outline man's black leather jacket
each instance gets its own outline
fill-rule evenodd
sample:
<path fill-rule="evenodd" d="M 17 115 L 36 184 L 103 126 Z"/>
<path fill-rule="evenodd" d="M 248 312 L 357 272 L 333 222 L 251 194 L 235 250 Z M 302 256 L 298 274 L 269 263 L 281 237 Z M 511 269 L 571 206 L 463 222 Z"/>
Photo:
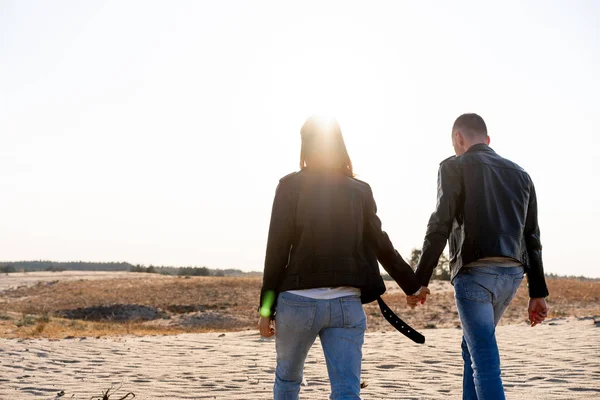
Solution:
<path fill-rule="evenodd" d="M 542 248 L 538 223 L 536 192 L 530 176 L 520 167 L 514 163 L 501 157 L 488 146 L 484 144 L 473 145 L 464 155 L 449 158 L 440 164 L 438 176 L 438 200 L 436 210 L 430 218 L 423 247 L 423 252 L 416 271 L 421 283 L 427 285 L 448 239 L 449 242 L 451 275 L 453 279 L 462 267 L 481 258 L 494 257 L 507 257 L 522 263 L 528 278 L 530 298 L 547 297 L 548 291 L 545 280 L 542 259 Z"/>
<path fill-rule="evenodd" d="M 381 222 L 376 213 L 376 206 L 370 186 L 364 182 L 346 176 L 338 172 L 313 171 L 306 169 L 282 178 L 275 194 L 268 239 L 260 303 L 267 291 L 279 292 L 322 287 L 348 286 L 361 288 L 363 302 L 373 301 L 386 290 L 380 275 L 377 260 L 406 293 L 412 294 L 420 288 L 420 284 L 413 271 L 394 248 L 388 236 L 381 228 Z"/>

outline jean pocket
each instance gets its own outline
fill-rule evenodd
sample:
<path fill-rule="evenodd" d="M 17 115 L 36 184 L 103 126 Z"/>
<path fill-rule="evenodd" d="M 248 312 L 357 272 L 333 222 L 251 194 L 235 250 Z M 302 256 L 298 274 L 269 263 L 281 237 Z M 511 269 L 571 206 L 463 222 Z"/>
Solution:
<path fill-rule="evenodd" d="M 344 328 L 362 328 L 366 329 L 366 315 L 362 306 L 361 301 L 359 297 L 350 297 L 346 298 L 342 298 L 341 301 L 343 316 L 343 324 Z"/>
<path fill-rule="evenodd" d="M 493 298 L 493 291 L 496 283 L 497 277 L 496 275 L 485 273 L 463 273 L 455 278 L 455 297 L 457 298 L 481 302 L 492 302 Z"/>
<path fill-rule="evenodd" d="M 317 305 L 316 301 L 295 301 L 287 299 L 283 296 L 280 296 L 276 310 L 276 324 L 289 330 L 296 332 L 307 332 L 312 330 L 317 310 Z"/>
<path fill-rule="evenodd" d="M 512 291 L 510 295 L 507 298 L 504 304 L 509 305 L 512 300 L 513 300 L 524 277 L 522 275 L 518 278 L 513 279 L 512 287 Z"/>

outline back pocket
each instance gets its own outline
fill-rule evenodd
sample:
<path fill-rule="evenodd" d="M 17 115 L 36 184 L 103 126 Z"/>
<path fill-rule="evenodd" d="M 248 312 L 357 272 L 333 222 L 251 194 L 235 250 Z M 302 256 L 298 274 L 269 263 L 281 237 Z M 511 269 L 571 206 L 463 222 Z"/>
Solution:
<path fill-rule="evenodd" d="M 507 299 L 504 304 L 509 305 L 510 303 L 514 298 L 522 281 L 525 278 L 522 276 L 513 280 L 513 285 L 511 294 L 507 297 Z"/>
<path fill-rule="evenodd" d="M 312 330 L 316 314 L 317 306 L 316 301 L 296 301 L 285 298 L 285 294 L 280 295 L 276 309 L 276 325 L 295 332 L 307 332 Z"/>
<path fill-rule="evenodd" d="M 455 297 L 457 298 L 481 302 L 492 302 L 493 298 L 493 291 L 496 285 L 497 275 L 484 273 L 480 273 L 477 271 L 466 270 L 465 272 L 461 271 L 455 279 Z"/>
<path fill-rule="evenodd" d="M 366 329 L 366 315 L 362 306 L 361 301 L 359 297 L 349 297 L 345 298 L 342 298 L 341 301 L 343 316 L 343 324 L 344 328 L 362 328 Z"/>

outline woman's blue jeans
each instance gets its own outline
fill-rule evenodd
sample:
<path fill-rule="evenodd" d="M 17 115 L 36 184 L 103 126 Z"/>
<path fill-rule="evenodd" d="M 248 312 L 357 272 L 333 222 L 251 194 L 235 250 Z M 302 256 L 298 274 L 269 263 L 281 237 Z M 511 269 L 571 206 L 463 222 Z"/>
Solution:
<path fill-rule="evenodd" d="M 501 376 L 499 352 L 495 336 L 495 328 L 507 307 L 510 303 L 523 279 L 524 271 L 522 267 L 503 267 L 488 266 L 482 267 L 463 268 L 454 279 L 455 295 L 457 307 L 463 331 L 462 352 L 464 363 L 463 386 L 463 400 L 505 400 Z"/>
<path fill-rule="evenodd" d="M 359 296 L 351 296 L 328 300 L 317 300 L 284 292 L 279 295 L 276 311 L 276 340 L 277 362 L 274 395 L 274 400 L 295 400 L 299 398 L 300 386 L 303 379 L 304 363 L 310 348 L 318 336 L 324 352 L 331 388 L 330 399 L 359 399 L 362 349 L 366 327 L 366 317 Z"/>

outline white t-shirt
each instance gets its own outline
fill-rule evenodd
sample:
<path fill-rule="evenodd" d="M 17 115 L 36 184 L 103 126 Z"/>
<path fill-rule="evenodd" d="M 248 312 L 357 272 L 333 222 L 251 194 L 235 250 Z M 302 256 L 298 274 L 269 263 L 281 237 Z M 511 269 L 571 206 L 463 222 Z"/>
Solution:
<path fill-rule="evenodd" d="M 489 266 L 508 267 L 512 267 L 523 266 L 520 262 L 513 260 L 515 259 L 504 257 L 488 257 L 486 258 L 482 258 L 468 264 L 463 267 L 484 267 Z"/>
<path fill-rule="evenodd" d="M 362 291 L 358 288 L 350 287 L 323 287 L 321 288 L 317 288 L 301 290 L 291 290 L 286 292 L 289 293 L 313 299 L 322 300 L 329 300 L 349 296 L 360 296 Z"/>

